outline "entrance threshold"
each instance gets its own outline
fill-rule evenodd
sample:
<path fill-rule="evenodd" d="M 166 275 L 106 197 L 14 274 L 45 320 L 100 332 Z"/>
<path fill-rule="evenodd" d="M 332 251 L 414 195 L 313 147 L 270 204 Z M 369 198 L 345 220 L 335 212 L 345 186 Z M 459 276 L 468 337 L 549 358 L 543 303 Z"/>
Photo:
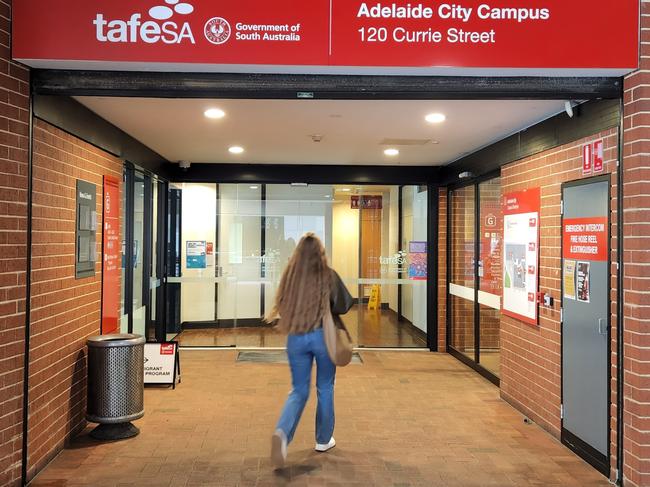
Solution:
<path fill-rule="evenodd" d="M 235 347 L 237 346 L 229 347 L 211 347 L 189 346 L 186 347 L 180 346 L 178 350 L 185 351 L 282 351 L 286 349 L 283 347 Z M 358 352 L 368 351 L 377 352 L 430 352 L 429 348 L 397 348 L 355 347 L 353 351 Z"/>

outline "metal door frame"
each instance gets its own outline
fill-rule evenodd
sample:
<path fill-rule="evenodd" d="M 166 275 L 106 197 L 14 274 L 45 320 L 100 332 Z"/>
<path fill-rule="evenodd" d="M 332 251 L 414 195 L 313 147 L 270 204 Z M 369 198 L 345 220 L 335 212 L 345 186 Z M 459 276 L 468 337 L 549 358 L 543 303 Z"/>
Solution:
<path fill-rule="evenodd" d="M 608 414 L 607 429 L 607 452 L 605 462 L 601 461 L 602 454 L 578 437 L 564 428 L 564 414 L 561 414 L 561 442 L 597 470 L 609 478 L 611 470 L 611 448 L 612 392 L 612 365 L 611 361 L 612 349 L 611 339 L 612 335 L 611 324 L 612 317 L 611 304 L 611 252 L 612 248 L 611 241 L 612 236 L 611 227 L 612 220 L 611 215 L 611 173 L 563 183 L 561 189 L 562 210 L 561 215 L 561 240 L 560 249 L 562 278 L 561 283 L 561 295 L 562 310 L 564 306 L 564 281 L 563 277 L 564 263 L 564 244 L 563 240 L 564 216 L 564 209 L 563 205 L 565 189 L 603 182 L 608 182 L 607 203 L 607 284 L 609 291 L 607 295 L 607 362 L 608 366 L 607 387 Z M 564 395 L 564 329 L 564 318 L 562 313 L 560 340 L 560 387 L 561 409 L 563 413 Z M 622 284 L 618 281 L 617 288 Z"/>

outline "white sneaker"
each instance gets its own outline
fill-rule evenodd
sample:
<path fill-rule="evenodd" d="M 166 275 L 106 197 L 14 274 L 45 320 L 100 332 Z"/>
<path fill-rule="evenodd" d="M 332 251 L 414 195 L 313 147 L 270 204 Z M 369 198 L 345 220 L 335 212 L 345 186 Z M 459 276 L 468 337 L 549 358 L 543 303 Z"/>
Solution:
<path fill-rule="evenodd" d="M 335 447 L 336 443 L 334 438 L 332 437 L 328 443 L 326 444 L 321 444 L 317 443 L 314 449 L 318 452 L 325 452 L 329 450 L 334 447 Z"/>
<path fill-rule="evenodd" d="M 281 429 L 277 429 L 272 437 L 271 458 L 273 463 L 276 468 L 282 468 L 285 463 L 287 455 L 287 438 L 285 434 Z"/>

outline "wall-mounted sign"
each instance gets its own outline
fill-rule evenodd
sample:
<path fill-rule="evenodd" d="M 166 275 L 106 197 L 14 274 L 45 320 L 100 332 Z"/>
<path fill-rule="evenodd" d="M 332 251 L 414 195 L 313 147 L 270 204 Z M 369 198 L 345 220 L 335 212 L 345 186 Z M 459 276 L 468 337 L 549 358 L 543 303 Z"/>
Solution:
<path fill-rule="evenodd" d="M 603 139 L 593 142 L 593 148 L 592 152 L 593 156 L 593 170 L 595 174 L 602 172 L 604 169 L 604 143 Z"/>
<path fill-rule="evenodd" d="M 563 69 L 562 75 L 620 75 L 638 68 L 639 0 L 618 0 L 615 4 L 605 0 L 520 0 L 511 3 L 469 0 L 459 3 L 450 2 L 318 0 L 300 3 L 293 0 L 231 0 L 216 3 L 212 0 L 143 0 L 136 2 L 129 0 L 20 0 L 13 4 L 13 58 L 38 68 L 216 71 L 256 71 L 253 65 L 283 66 L 273 72 L 305 72 L 303 66 L 312 66 L 309 71 L 349 74 L 393 74 L 396 68 L 410 68 L 406 74 L 459 74 L 458 69 L 484 69 L 487 75 L 512 75 L 516 69 L 530 69 L 527 74 L 557 75 L 556 69 Z"/>
<path fill-rule="evenodd" d="M 166 342 L 162 343 L 146 343 L 144 347 L 144 384 L 167 384 L 175 386 L 177 379 L 180 381 L 180 367 L 178 349 L 176 342 Z"/>
<path fill-rule="evenodd" d="M 563 258 L 570 259 L 596 261 L 602 261 L 604 262 L 608 260 L 608 221 L 607 217 L 593 217 L 591 218 L 568 218 L 563 220 Z"/>
<path fill-rule="evenodd" d="M 593 170 L 593 161 L 592 152 L 593 148 L 592 144 L 585 144 L 582 148 L 582 171 L 583 175 L 590 175 Z"/>
<path fill-rule="evenodd" d="M 586 176 L 593 173 L 596 174 L 604 171 L 604 141 L 601 139 L 591 143 L 583 145 L 582 149 L 583 169 L 583 175 Z"/>
<path fill-rule="evenodd" d="M 75 262 L 75 275 L 76 279 L 91 277 L 95 276 L 95 263 L 97 259 L 96 242 L 97 215 L 96 208 L 96 185 L 82 180 L 77 180 L 76 189 L 76 218 L 75 239 L 76 243 Z"/>
<path fill-rule="evenodd" d="M 516 318 L 526 323 L 536 325 L 538 320 L 538 310 L 537 297 L 539 274 L 539 257 L 540 203 L 540 188 L 505 195 L 503 207 L 504 222 L 503 239 L 503 289 L 502 310 L 503 314 Z"/>
<path fill-rule="evenodd" d="M 204 269 L 207 267 L 206 250 L 206 241 L 186 241 L 186 269 Z"/>
<path fill-rule="evenodd" d="M 363 196 L 353 195 L 350 200 L 352 209 L 382 209 L 382 196 L 376 195 L 361 195 Z"/>
<path fill-rule="evenodd" d="M 408 262 L 409 260 L 408 275 L 409 279 L 418 280 L 423 280 L 427 279 L 427 241 L 411 241 L 409 244 L 409 249 Z"/>
<path fill-rule="evenodd" d="M 101 330 L 102 334 L 108 334 L 116 332 L 118 328 L 120 308 L 121 245 L 120 236 L 120 202 L 119 179 L 109 176 L 104 176 L 103 205 L 103 253 L 102 276 L 102 319 Z"/>

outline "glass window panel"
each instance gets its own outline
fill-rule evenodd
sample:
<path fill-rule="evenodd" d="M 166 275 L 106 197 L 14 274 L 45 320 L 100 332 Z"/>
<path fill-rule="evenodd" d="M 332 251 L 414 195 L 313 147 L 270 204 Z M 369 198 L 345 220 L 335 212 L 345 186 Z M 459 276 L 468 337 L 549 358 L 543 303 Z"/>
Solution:
<path fill-rule="evenodd" d="M 494 374 L 499 376 L 500 368 L 500 309 L 502 290 L 502 229 L 501 184 L 500 178 L 494 178 L 479 185 L 480 213 L 480 231 L 479 283 L 480 323 L 480 364 Z"/>
<path fill-rule="evenodd" d="M 144 276 L 143 248 L 144 242 L 144 213 L 145 209 L 144 192 L 144 174 L 136 172 L 134 179 L 134 209 L 133 222 L 134 226 L 133 239 L 133 302 L 132 306 L 133 318 L 133 333 L 145 336 L 145 326 L 146 322 L 145 307 L 143 292 L 143 280 L 149 276 Z"/>
<path fill-rule="evenodd" d="M 452 191 L 450 204 L 451 210 L 451 256 L 451 270 L 450 283 L 451 307 L 450 311 L 451 323 L 451 330 L 450 343 L 453 348 L 475 360 L 475 324 L 474 307 L 475 285 L 474 264 L 475 242 L 475 186 L 468 186 Z"/>

